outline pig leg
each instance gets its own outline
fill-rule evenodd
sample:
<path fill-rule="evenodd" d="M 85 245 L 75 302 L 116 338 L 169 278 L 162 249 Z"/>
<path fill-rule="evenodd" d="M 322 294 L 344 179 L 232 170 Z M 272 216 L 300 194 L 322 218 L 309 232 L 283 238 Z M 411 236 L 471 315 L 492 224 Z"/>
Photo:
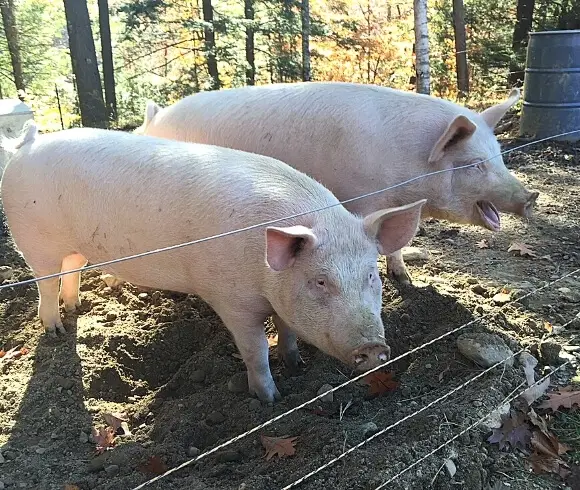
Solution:
<path fill-rule="evenodd" d="M 249 391 L 264 402 L 273 402 L 282 398 L 275 384 L 270 370 L 268 358 L 268 345 L 264 329 L 264 318 L 248 314 L 235 314 L 218 312 L 223 321 L 234 337 L 236 343 L 247 369 Z"/>
<path fill-rule="evenodd" d="M 387 272 L 389 277 L 402 284 L 411 285 L 412 283 L 411 277 L 408 272 L 402 256 L 402 250 L 398 250 L 392 254 L 387 256 Z"/>
<path fill-rule="evenodd" d="M 286 366 L 295 371 L 303 362 L 298 348 L 296 334 L 292 332 L 282 319 L 277 315 L 275 314 L 271 317 L 278 332 L 278 353 L 284 362 Z"/>
<path fill-rule="evenodd" d="M 75 272 L 61 277 L 61 286 L 60 295 L 63 301 L 66 312 L 71 312 L 75 311 L 76 307 L 80 306 L 79 290 L 80 284 L 80 272 Z M 64 258 L 61 271 L 64 272 L 82 267 L 87 263 L 85 257 L 79 254 L 73 254 Z"/>

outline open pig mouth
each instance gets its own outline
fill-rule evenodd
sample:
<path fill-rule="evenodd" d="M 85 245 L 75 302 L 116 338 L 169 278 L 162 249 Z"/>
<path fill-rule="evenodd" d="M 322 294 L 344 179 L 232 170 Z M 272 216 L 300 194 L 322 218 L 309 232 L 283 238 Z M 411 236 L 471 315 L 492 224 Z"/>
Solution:
<path fill-rule="evenodd" d="M 492 231 L 499 231 L 501 227 L 499 212 L 491 202 L 487 201 L 478 201 L 476 204 L 477 209 L 484 223 L 485 227 Z"/>

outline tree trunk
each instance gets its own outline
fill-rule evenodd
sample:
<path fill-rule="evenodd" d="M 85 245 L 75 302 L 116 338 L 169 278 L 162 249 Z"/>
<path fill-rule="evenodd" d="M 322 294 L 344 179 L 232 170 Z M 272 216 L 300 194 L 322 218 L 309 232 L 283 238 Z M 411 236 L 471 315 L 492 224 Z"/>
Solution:
<path fill-rule="evenodd" d="M 211 90 L 218 90 L 221 85 L 219 77 L 215 48 L 215 33 L 213 25 L 213 9 L 211 0 L 203 0 L 202 3 L 203 15 L 204 21 L 210 25 L 204 28 L 205 47 L 208 72 L 211 78 Z"/>
<path fill-rule="evenodd" d="M 101 42 L 101 48 L 103 68 L 103 77 L 105 96 L 105 102 L 109 120 L 117 121 L 117 107 L 115 89 L 114 68 L 113 61 L 109 14 L 108 0 L 98 0 L 99 14 L 99 22 Z"/>
<path fill-rule="evenodd" d="M 469 92 L 469 76 L 467 58 L 465 23 L 464 5 L 462 0 L 453 0 L 453 18 L 455 39 L 456 59 L 457 85 L 460 96 L 466 96 Z"/>
<path fill-rule="evenodd" d="M 246 81 L 247 85 L 255 85 L 255 61 L 254 38 L 254 27 L 249 25 L 246 29 L 246 59 L 248 66 L 246 70 Z M 253 0 L 244 0 L 245 19 L 252 21 L 254 20 L 254 9 Z"/>
<path fill-rule="evenodd" d="M 428 21 L 427 12 L 427 0 L 414 0 L 414 25 L 416 53 L 416 72 L 417 76 L 416 89 L 418 93 L 426 94 L 430 94 L 430 80 L 429 49 Z"/>
<path fill-rule="evenodd" d="M 523 57 L 528 40 L 528 35 L 532 28 L 533 15 L 535 4 L 535 0 L 518 0 L 516 15 L 516 22 L 513 35 L 512 46 L 515 58 L 510 64 L 510 73 L 508 79 L 508 84 L 512 85 L 522 86 L 524 78 L 524 69 L 519 58 Z"/>
<path fill-rule="evenodd" d="M 11 59 L 14 82 L 20 99 L 24 100 L 25 85 L 22 70 L 22 64 L 18 32 L 15 20 L 15 12 L 13 0 L 0 0 L 0 11 L 2 18 L 9 53 Z"/>
<path fill-rule="evenodd" d="M 88 127 L 107 127 L 106 111 L 102 91 L 102 87 L 98 69 L 94 41 L 92 34 L 87 5 L 85 0 L 64 0 L 64 5 L 69 37 L 69 46 L 73 72 L 75 76 L 82 124 Z"/>
<path fill-rule="evenodd" d="M 311 81 L 311 72 L 310 41 L 310 13 L 309 0 L 302 0 L 301 5 L 302 35 L 302 77 L 303 81 Z"/>

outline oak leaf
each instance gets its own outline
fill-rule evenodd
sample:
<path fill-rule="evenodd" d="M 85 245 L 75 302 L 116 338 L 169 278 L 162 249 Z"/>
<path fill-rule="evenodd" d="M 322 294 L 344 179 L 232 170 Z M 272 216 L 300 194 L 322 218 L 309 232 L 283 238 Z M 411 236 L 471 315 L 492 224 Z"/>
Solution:
<path fill-rule="evenodd" d="M 138 469 L 144 473 L 151 473 L 156 475 L 160 475 L 166 472 L 168 468 L 167 466 L 159 456 L 151 456 L 146 463 L 141 465 Z"/>
<path fill-rule="evenodd" d="M 265 456 L 266 460 L 270 460 L 272 457 L 277 455 L 280 458 L 286 456 L 291 456 L 295 454 L 295 447 L 297 437 L 270 437 L 262 435 L 261 440 L 263 446 L 266 450 Z"/>
<path fill-rule="evenodd" d="M 128 425 L 128 420 L 126 415 L 118 412 L 112 413 L 102 413 L 103 418 L 108 425 L 112 428 L 115 434 L 121 427 L 125 436 L 130 436 L 131 434 Z"/>
<path fill-rule="evenodd" d="M 400 383 L 394 380 L 393 379 L 394 371 L 384 372 L 376 371 L 364 377 L 362 380 L 365 384 L 369 385 L 369 395 L 382 395 L 390 391 L 393 391 L 399 387 Z"/>
<path fill-rule="evenodd" d="M 559 442 L 556 436 L 548 432 L 536 430 L 533 434 L 531 440 L 531 445 L 534 451 L 530 458 L 532 468 L 535 473 L 540 473 L 544 472 L 557 474 L 565 479 L 570 473 L 569 467 L 561 458 L 561 456 L 572 449 L 568 446 Z"/>
<path fill-rule="evenodd" d="M 502 426 L 498 429 L 493 429 L 493 434 L 486 440 L 489 442 L 498 444 L 500 450 L 509 445 L 514 449 L 518 447 L 523 450 L 530 440 L 532 434 L 526 421 L 526 416 L 523 412 L 518 412 L 515 414 L 512 412 L 501 417 L 503 422 Z"/>
<path fill-rule="evenodd" d="M 97 453 L 99 454 L 114 446 L 115 436 L 114 431 L 112 427 L 101 427 L 97 429 L 93 426 L 92 431 L 93 438 L 96 444 Z"/>
<path fill-rule="evenodd" d="M 484 239 L 476 243 L 478 248 L 482 249 L 489 248 L 489 244 L 487 240 L 485 239 Z"/>
<path fill-rule="evenodd" d="M 512 242 L 508 248 L 508 252 L 515 251 L 515 252 L 519 252 L 519 255 L 523 257 L 524 256 L 537 257 L 537 256 L 536 252 L 535 252 L 525 244 L 520 242 Z"/>
<path fill-rule="evenodd" d="M 542 403 L 539 408 L 549 409 L 556 411 L 560 408 L 575 409 L 574 405 L 580 406 L 580 391 L 572 391 L 570 387 L 560 389 L 556 392 L 548 394 L 549 398 Z"/>

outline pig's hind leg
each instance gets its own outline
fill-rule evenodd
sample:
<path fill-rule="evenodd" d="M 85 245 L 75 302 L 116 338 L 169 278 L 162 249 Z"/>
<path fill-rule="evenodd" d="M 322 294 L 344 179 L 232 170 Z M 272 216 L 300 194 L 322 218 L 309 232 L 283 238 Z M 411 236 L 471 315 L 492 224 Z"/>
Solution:
<path fill-rule="evenodd" d="M 65 310 L 68 312 L 73 312 L 81 304 L 79 294 L 80 280 L 81 272 L 75 272 L 61 276 L 61 285 L 60 296 L 63 301 Z M 83 267 L 87 264 L 86 258 L 80 254 L 73 254 L 64 258 L 62 262 L 61 272 L 65 272 Z"/>
<path fill-rule="evenodd" d="M 278 353 L 284 363 L 289 369 L 294 371 L 298 369 L 303 362 L 298 347 L 296 334 L 292 332 L 282 319 L 277 315 L 275 314 L 271 316 L 278 333 Z"/>
<path fill-rule="evenodd" d="M 387 256 L 387 270 L 388 276 L 396 281 L 401 284 L 408 285 L 412 285 L 412 280 L 410 275 L 406 267 L 402 254 L 402 250 L 398 250 L 392 254 Z"/>

